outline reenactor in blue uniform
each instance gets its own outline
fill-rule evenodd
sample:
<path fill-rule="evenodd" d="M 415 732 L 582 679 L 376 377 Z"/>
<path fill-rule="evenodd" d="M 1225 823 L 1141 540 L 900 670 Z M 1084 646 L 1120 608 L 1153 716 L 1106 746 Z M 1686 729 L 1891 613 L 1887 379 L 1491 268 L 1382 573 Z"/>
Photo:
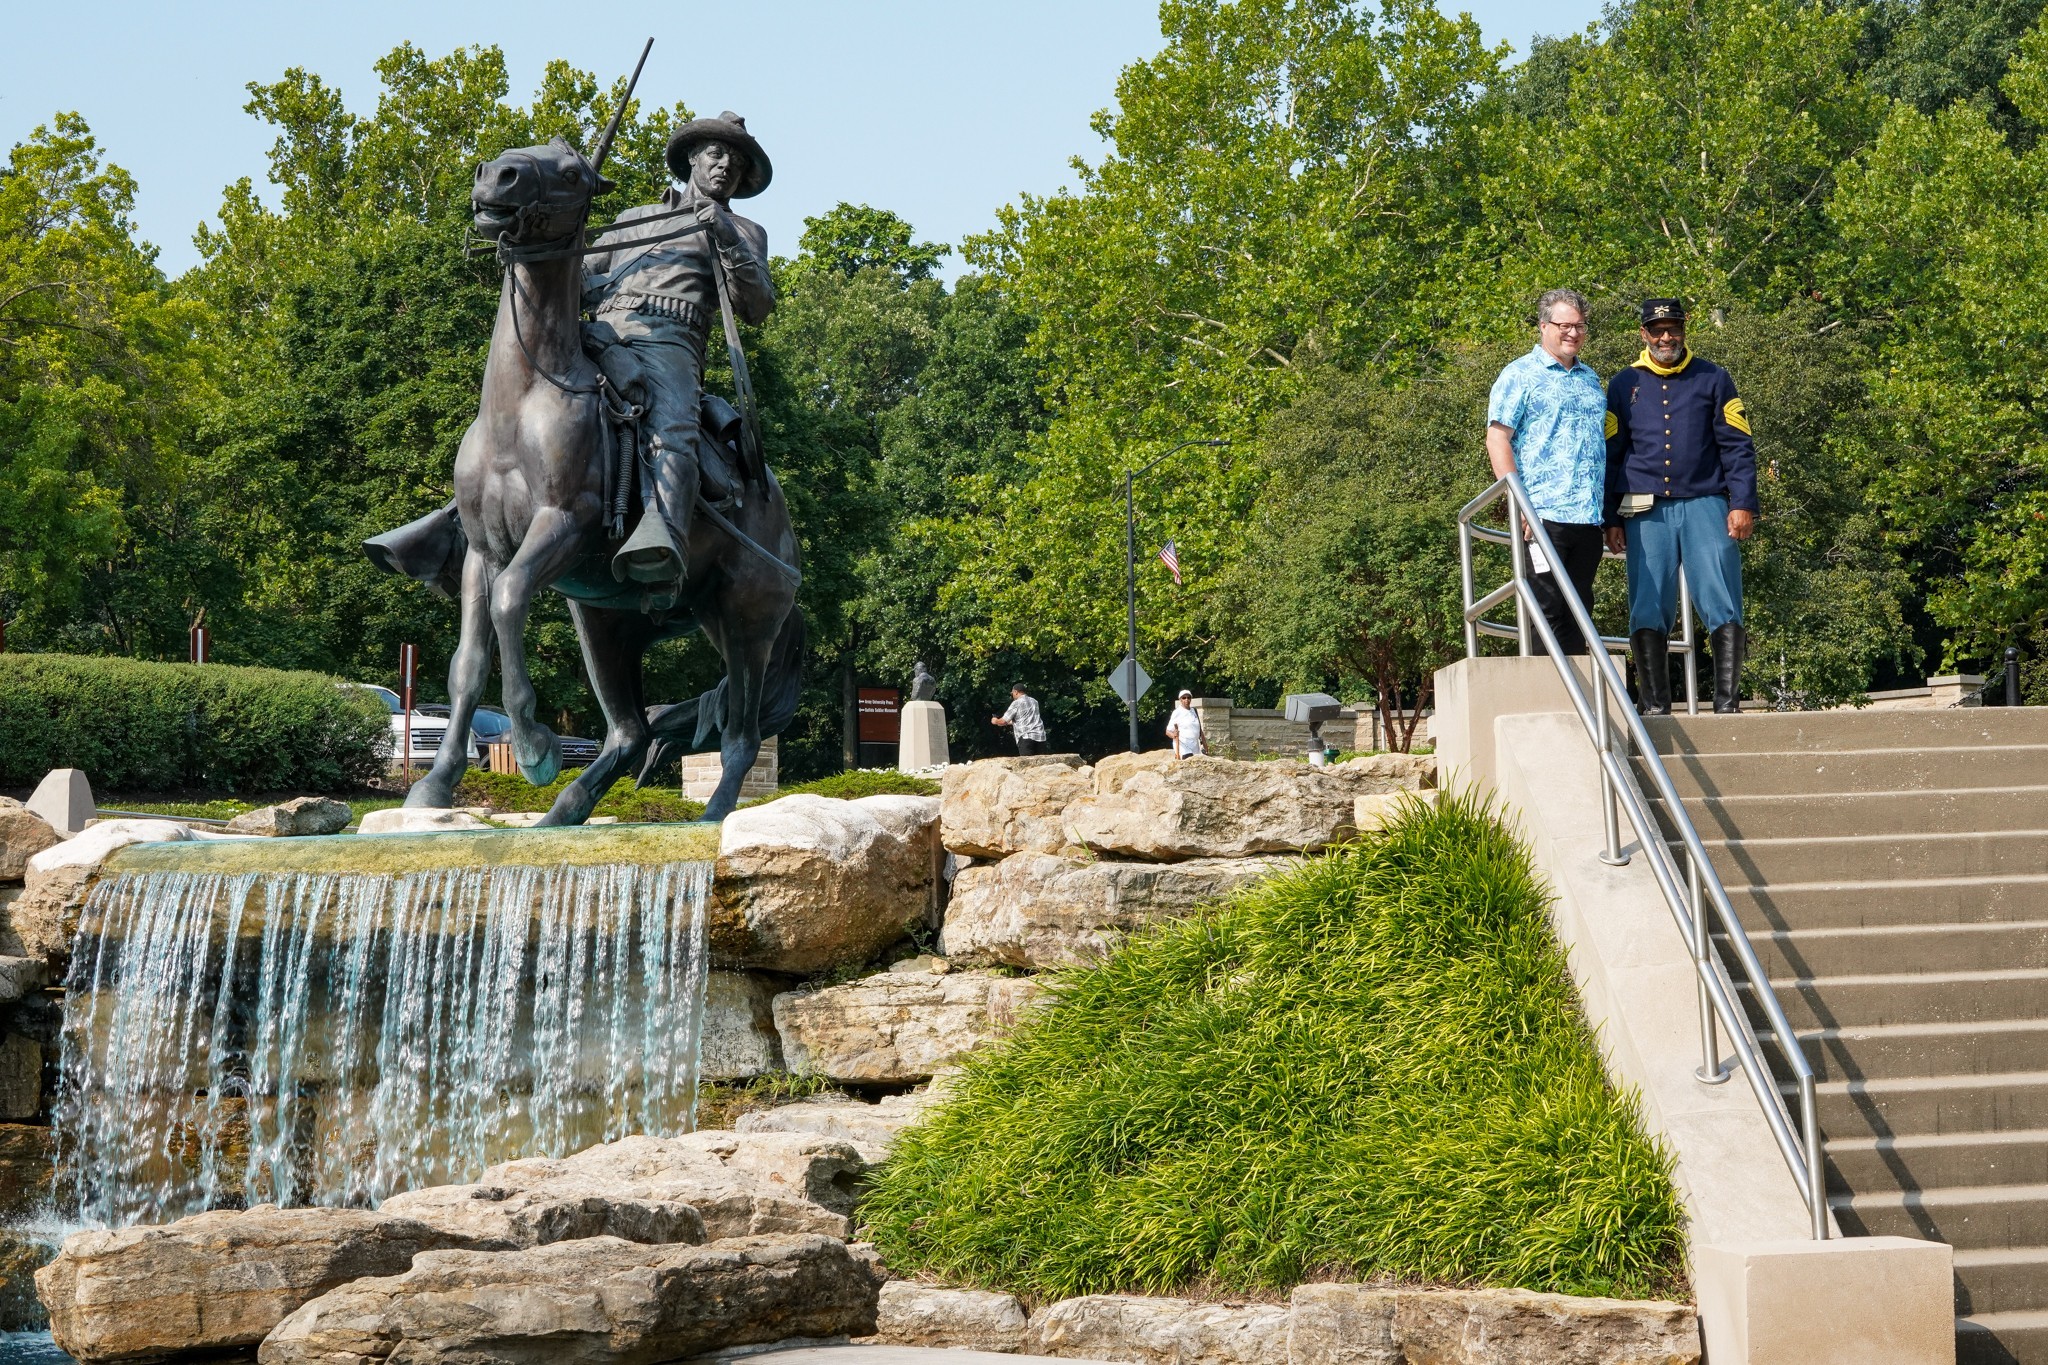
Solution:
<path fill-rule="evenodd" d="M 1614 376 L 1608 387 L 1604 522 L 1609 550 L 1626 553 L 1631 645 L 1638 678 L 1639 709 L 1645 715 L 1671 713 L 1668 639 L 1677 623 L 1679 569 L 1683 565 L 1697 611 L 1707 624 L 1714 663 L 1714 711 L 1733 714 L 1740 710 L 1740 674 L 1745 648 L 1739 544 L 1752 534 L 1758 509 L 1755 455 L 1750 424 L 1729 372 L 1690 353 L 1686 341 L 1686 312 L 1680 299 L 1646 299 L 1641 311 L 1643 351 L 1633 365 Z"/>

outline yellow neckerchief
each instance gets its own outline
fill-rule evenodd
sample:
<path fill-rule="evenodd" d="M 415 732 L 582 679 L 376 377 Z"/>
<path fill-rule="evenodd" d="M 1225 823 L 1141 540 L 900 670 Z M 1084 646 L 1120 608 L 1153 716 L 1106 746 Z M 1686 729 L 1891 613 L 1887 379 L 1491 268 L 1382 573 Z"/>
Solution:
<path fill-rule="evenodd" d="M 1678 364 L 1669 368 L 1661 366 L 1653 359 L 1649 350 L 1645 347 L 1634 363 L 1634 367 L 1644 368 L 1661 377 L 1667 377 L 1680 373 L 1688 366 L 1692 358 L 1688 346 L 1684 351 Z"/>

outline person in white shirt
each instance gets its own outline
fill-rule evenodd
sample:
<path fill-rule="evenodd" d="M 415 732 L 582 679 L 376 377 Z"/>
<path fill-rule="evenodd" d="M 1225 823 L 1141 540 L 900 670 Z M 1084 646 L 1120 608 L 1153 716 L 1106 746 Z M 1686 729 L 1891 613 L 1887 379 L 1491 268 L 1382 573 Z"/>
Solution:
<path fill-rule="evenodd" d="M 1207 754 L 1206 739 L 1201 720 L 1193 705 L 1193 694 L 1184 688 L 1180 693 L 1165 732 L 1172 741 L 1176 757 L 1183 760 L 1199 754 Z"/>
<path fill-rule="evenodd" d="M 1013 729 L 1019 755 L 1045 754 L 1048 736 L 1039 706 L 1020 683 L 1011 687 L 1012 701 L 1003 716 L 990 718 L 995 726 Z"/>

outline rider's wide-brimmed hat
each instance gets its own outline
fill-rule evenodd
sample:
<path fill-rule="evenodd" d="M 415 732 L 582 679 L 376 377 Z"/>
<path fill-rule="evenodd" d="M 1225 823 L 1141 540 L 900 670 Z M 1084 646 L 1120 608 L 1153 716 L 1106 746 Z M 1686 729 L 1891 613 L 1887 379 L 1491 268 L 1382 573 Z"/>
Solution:
<path fill-rule="evenodd" d="M 700 118 L 683 125 L 671 134 L 666 151 L 667 165 L 677 179 L 687 181 L 690 174 L 689 157 L 696 148 L 710 142 L 720 142 L 740 153 L 747 163 L 732 198 L 747 198 L 760 194 L 772 180 L 772 163 L 756 139 L 746 130 L 744 117 L 726 110 L 715 118 Z"/>

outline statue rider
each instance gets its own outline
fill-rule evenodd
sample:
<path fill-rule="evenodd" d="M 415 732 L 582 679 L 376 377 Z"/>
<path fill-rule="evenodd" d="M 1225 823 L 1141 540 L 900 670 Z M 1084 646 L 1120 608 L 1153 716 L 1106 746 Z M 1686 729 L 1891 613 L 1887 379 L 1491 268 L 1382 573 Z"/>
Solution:
<path fill-rule="evenodd" d="M 666 163 L 681 186 L 668 189 L 659 202 L 623 212 L 585 261 L 584 301 L 596 316 L 585 328 L 586 341 L 615 390 L 645 408 L 644 429 L 651 438 L 655 499 L 613 556 L 613 577 L 679 589 L 686 570 L 688 538 L 700 484 L 700 407 L 707 337 L 721 309 L 721 288 L 738 320 L 759 324 L 775 305 L 763 227 L 728 210 L 731 199 L 756 196 L 770 184 L 772 164 L 739 115 L 728 111 L 715 118 L 695 119 L 670 135 Z M 641 247 L 634 244 L 700 222 L 701 230 Z"/>

